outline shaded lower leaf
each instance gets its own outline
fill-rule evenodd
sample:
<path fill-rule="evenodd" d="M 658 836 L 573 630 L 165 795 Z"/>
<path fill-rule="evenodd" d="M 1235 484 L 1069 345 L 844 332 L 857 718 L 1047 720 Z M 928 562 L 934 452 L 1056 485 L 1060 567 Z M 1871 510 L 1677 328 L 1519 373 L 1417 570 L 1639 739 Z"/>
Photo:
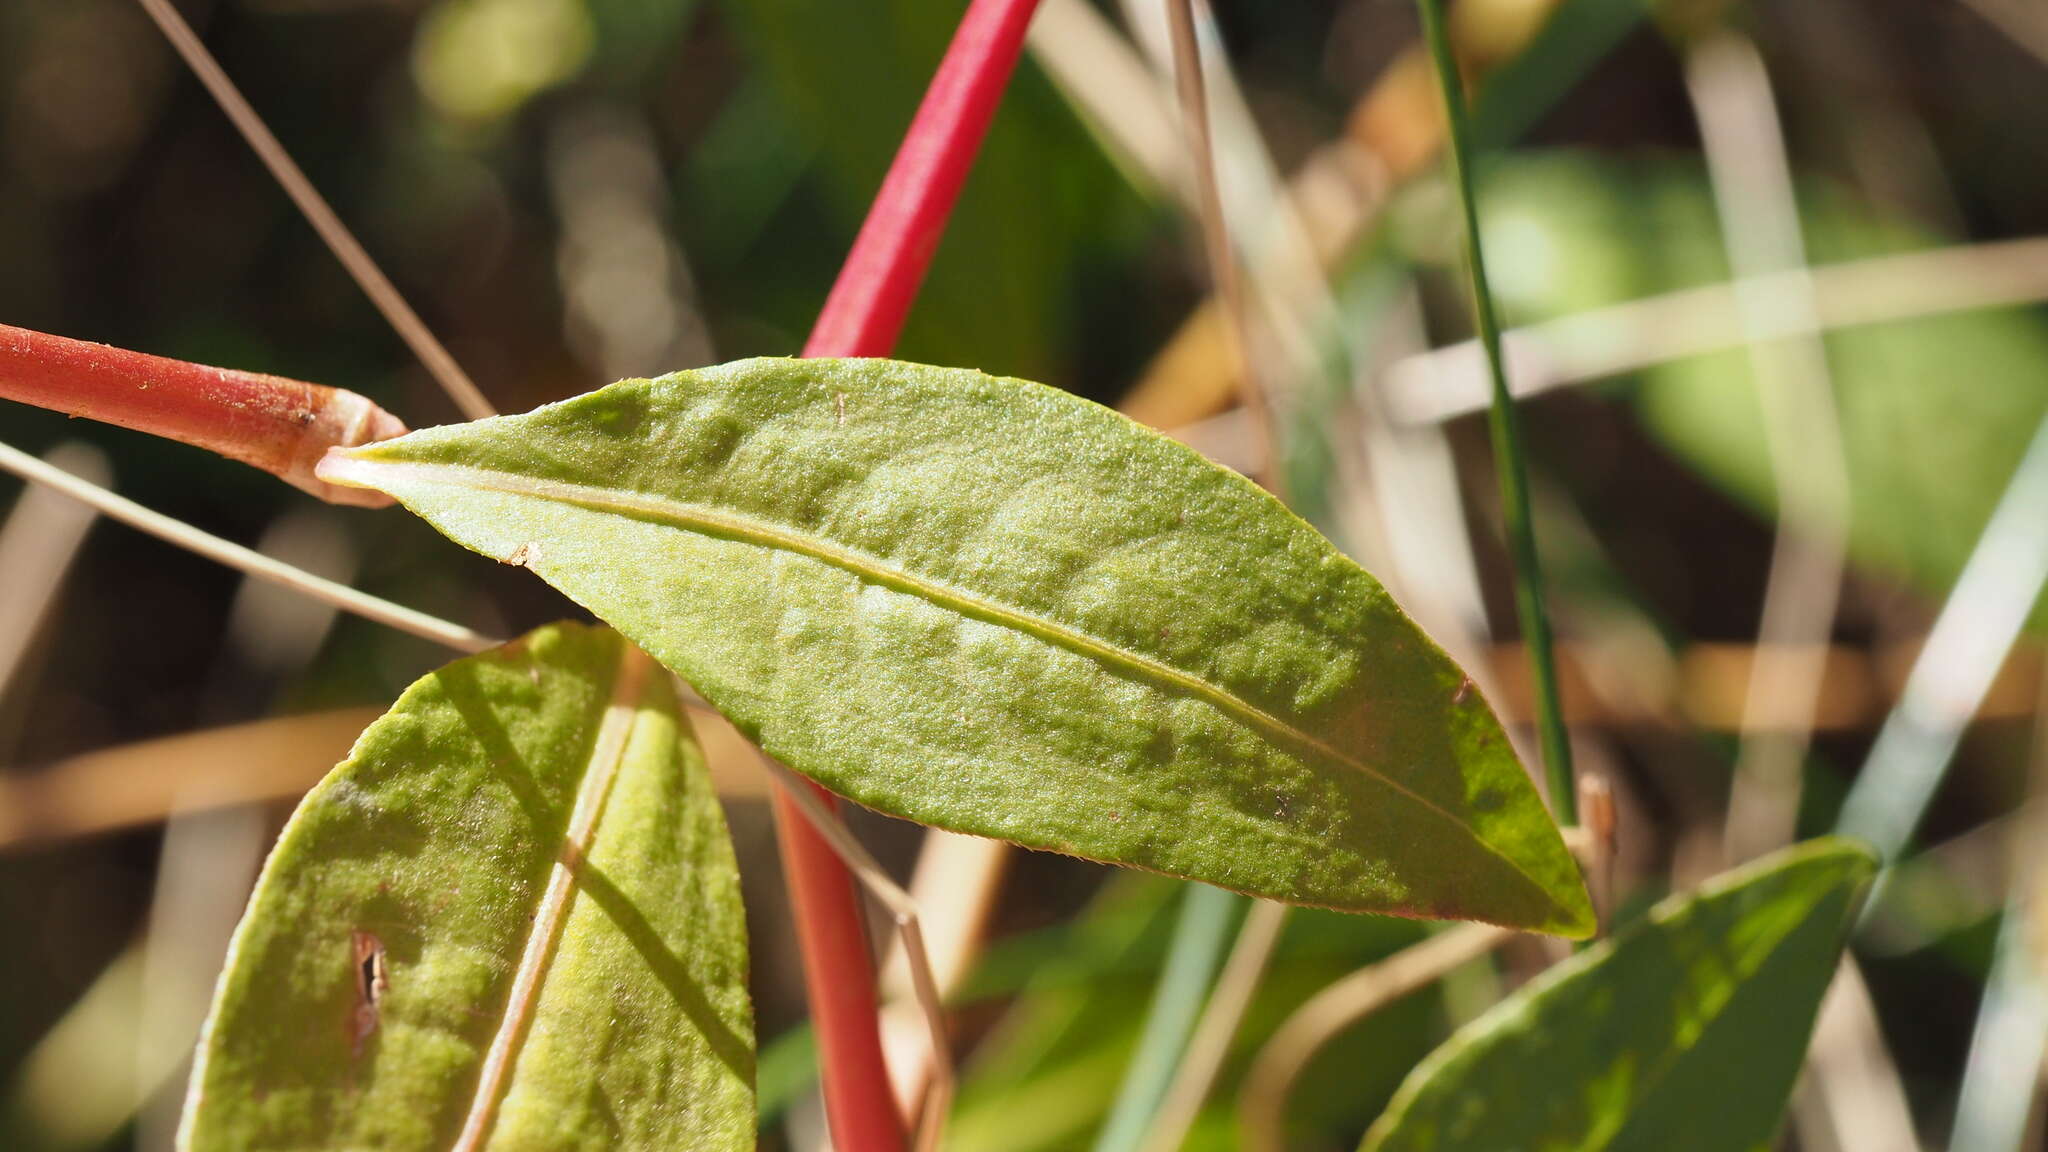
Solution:
<path fill-rule="evenodd" d="M 631 380 L 524 415 L 424 431 L 324 461 L 327 480 L 388 491 L 461 544 L 535 572 L 638 641 L 783 762 L 864 804 L 919 822 L 1191 878 L 1276 899 L 1415 916 L 1470 918 L 1571 935 L 1590 931 L 1590 910 L 1578 870 L 1481 694 L 1370 576 L 1251 482 L 1093 403 L 1028 382 L 881 360 L 753 360 L 650 380 Z"/>
<path fill-rule="evenodd" d="M 564 623 L 418 680 L 298 808 L 271 855 L 232 946 L 193 1075 L 181 1143 L 190 1148 L 752 1148 L 754 1136 L 753 1045 L 743 916 L 732 849 L 704 763 L 665 674 L 614 632 Z"/>
<path fill-rule="evenodd" d="M 1865 847 L 1830 838 L 1793 847 L 1719 877 L 1694 895 L 1669 899 L 1624 933 L 1559 965 L 1459 1033 L 1417 1068 L 1364 1141 L 1364 1152 L 1480 1152 L 1653 1149 L 1663 1152 L 1739 1152 L 1768 1145 L 1803 1057 L 1816 1014 L 1876 860 Z"/>

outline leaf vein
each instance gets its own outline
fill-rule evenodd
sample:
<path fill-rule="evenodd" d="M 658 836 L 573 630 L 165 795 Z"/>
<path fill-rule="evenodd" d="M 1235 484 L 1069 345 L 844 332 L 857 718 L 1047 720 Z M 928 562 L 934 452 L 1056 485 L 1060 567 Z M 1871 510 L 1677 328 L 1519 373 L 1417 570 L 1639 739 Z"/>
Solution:
<path fill-rule="evenodd" d="M 485 1144 L 510 1081 L 519 1047 L 528 1029 L 573 899 L 574 877 L 587 853 L 634 727 L 648 658 L 629 642 L 622 642 L 620 664 L 560 848 L 524 946 L 505 1010 L 480 1072 L 478 1086 L 453 1149 L 457 1152 L 474 1152 Z"/>
<path fill-rule="evenodd" d="M 890 565 L 869 554 L 829 543 L 780 525 L 666 497 L 529 476 L 483 467 L 384 460 L 337 452 L 322 464 L 322 478 L 387 490 L 401 478 L 556 502 L 641 518 L 674 527 L 802 555 L 966 616 L 1030 635 L 1195 698 L 1276 739 L 1367 775 L 1446 823 L 1544 894 L 1544 885 L 1456 816 L 1382 771 L 1217 684 L 1065 624 Z"/>

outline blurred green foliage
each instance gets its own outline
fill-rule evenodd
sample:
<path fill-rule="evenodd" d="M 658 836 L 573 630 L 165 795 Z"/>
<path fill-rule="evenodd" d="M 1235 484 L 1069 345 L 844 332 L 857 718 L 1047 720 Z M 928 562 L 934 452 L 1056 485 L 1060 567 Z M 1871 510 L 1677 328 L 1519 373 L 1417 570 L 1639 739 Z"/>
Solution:
<path fill-rule="evenodd" d="M 1835 330 L 1824 338 L 1850 482 L 1852 559 L 1937 597 L 1951 587 L 2048 405 L 2048 320 L 2035 308 L 2005 308 Z M 1729 275 L 1712 199 L 1697 160 L 1668 154 L 1620 158 L 1585 154 L 1516 157 L 1489 174 L 1487 230 L 1495 249 L 1516 254 L 1498 288 L 1509 317 L 1520 322 L 1541 320 L 1665 292 L 1725 282 Z M 1775 486 L 1748 354 L 1736 349 L 1651 367 L 1630 392 L 1648 431 L 1742 502 L 1767 514 L 1773 509 Z M 1837 185 L 1816 181 L 1803 192 L 1802 219 L 1810 259 L 1816 266 L 1936 247 L 1943 241 L 1927 229 L 1883 216 Z"/>

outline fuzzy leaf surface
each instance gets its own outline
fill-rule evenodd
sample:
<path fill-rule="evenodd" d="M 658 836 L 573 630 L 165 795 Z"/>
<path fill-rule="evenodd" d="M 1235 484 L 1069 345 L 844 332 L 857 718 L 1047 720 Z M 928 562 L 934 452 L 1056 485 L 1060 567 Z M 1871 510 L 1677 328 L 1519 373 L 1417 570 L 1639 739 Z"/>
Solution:
<path fill-rule="evenodd" d="M 619 384 L 527 414 L 419 432 L 324 461 L 323 477 L 387 491 L 463 545 L 532 570 L 641 644 L 781 761 L 860 803 L 922 823 L 1191 878 L 1275 899 L 1364 911 L 1485 920 L 1571 935 L 1590 931 L 1591 914 L 1577 869 L 1486 703 L 1455 664 L 1406 617 L 1376 581 L 1256 485 L 1095 404 L 1030 382 L 889 361 L 763 359 Z"/>
<path fill-rule="evenodd" d="M 1475 1152 L 1479 1150 L 1735 1152 L 1768 1147 L 1805 1053 L 1815 1017 L 1876 861 L 1863 846 L 1839 839 L 1797 845 L 1717 878 L 1696 894 L 1669 899 L 1625 932 L 1558 965 L 1452 1037 L 1415 1071 L 1364 1140 L 1364 1152 Z"/>
<path fill-rule="evenodd" d="M 700 1148 L 745 1150 L 754 1147 L 753 1043 L 744 924 L 732 847 L 701 756 L 666 675 L 610 629 L 563 624 L 443 668 L 414 683 L 298 808 L 271 855 L 233 942 L 192 1078 L 181 1145 L 196 1149 Z"/>

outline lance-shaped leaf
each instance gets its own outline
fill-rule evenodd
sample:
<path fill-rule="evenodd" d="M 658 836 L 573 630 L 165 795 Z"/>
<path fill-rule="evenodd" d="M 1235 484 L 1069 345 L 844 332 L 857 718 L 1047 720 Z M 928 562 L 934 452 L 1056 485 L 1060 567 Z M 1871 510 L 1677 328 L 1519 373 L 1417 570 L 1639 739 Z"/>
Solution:
<path fill-rule="evenodd" d="M 1628 931 L 1559 965 L 1455 1035 L 1414 1071 L 1364 1142 L 1364 1152 L 1467 1152 L 1471 1150 L 1738 1152 L 1768 1147 L 1805 1052 L 1817 1010 L 1876 862 L 1867 848 L 1843 840 L 1817 840 L 1788 849 L 1721 876 L 1693 895 L 1669 899 Z"/>
<path fill-rule="evenodd" d="M 181 1144 L 192 1149 L 262 1148 L 423 1150 L 560 1147 L 751 1149 L 754 1143 L 753 1044 L 743 915 L 732 848 L 702 759 L 665 674 L 611 630 L 558 624 L 418 680 L 298 808 L 270 857 L 233 942 L 193 1073 Z"/>
<path fill-rule="evenodd" d="M 461 544 L 536 572 L 667 663 L 776 758 L 862 804 L 927 824 L 1170 873 L 1276 899 L 1409 915 L 1473 918 L 1574 935 L 1588 931 L 1591 917 L 1580 876 L 1489 708 L 1458 668 L 1403 614 L 1377 582 L 1257 486 L 1093 403 L 1032 383 L 888 361 L 759 360 L 612 386 L 524 415 L 420 432 L 323 461 L 323 477 L 389 492 Z"/>

